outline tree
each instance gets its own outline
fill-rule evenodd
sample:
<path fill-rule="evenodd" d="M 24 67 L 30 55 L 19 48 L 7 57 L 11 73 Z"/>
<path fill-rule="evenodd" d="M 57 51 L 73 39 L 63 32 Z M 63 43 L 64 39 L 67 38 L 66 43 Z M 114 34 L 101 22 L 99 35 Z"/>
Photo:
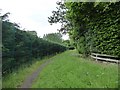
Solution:
<path fill-rule="evenodd" d="M 47 34 L 43 36 L 43 39 L 53 42 L 57 43 L 62 44 L 62 35 L 59 33 L 49 33 L 51 34 Z"/>
<path fill-rule="evenodd" d="M 3 21 L 8 20 L 8 18 L 10 14 L 8 11 L 7 13 L 6 13 L 2 15 L 1 14 L 0 12 L 0 17 L 2 20 Z M 1 10 L 0 9 L 0 11 L 1 11 Z"/>
<path fill-rule="evenodd" d="M 52 25 L 54 23 L 61 23 L 61 27 L 62 28 L 58 29 L 61 33 L 66 34 L 68 30 L 67 27 L 68 29 L 69 23 L 65 16 L 66 15 L 66 11 L 67 9 L 64 3 L 65 2 L 58 2 L 60 1 L 56 2 L 56 4 L 59 6 L 55 8 L 57 8 L 57 10 L 56 11 L 52 11 L 52 16 L 48 17 L 48 22 Z"/>

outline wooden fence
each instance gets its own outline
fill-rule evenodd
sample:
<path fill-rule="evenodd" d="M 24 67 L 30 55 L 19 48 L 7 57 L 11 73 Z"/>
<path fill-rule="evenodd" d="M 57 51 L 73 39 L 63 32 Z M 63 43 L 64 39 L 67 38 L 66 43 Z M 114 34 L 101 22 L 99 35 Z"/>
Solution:
<path fill-rule="evenodd" d="M 111 62 L 118 63 L 119 65 L 120 61 L 119 58 L 117 56 L 113 56 L 104 54 L 93 53 L 92 52 L 90 56 L 96 60 L 97 61 L 98 60 L 102 61 Z"/>

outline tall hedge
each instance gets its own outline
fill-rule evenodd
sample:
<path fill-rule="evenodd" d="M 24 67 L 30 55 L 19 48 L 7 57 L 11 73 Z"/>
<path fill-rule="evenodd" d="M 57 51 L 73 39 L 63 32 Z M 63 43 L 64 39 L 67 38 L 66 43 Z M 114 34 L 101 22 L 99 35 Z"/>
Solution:
<path fill-rule="evenodd" d="M 60 22 L 58 23 L 62 23 L 61 28 L 59 31 L 65 33 L 67 32 L 69 34 L 71 41 L 73 41 L 74 44 L 79 53 L 81 53 L 87 55 L 91 54 L 92 52 L 108 54 L 118 56 L 120 57 L 120 23 L 119 25 L 120 19 L 120 1 L 110 2 L 71 2 L 71 0 L 66 0 L 69 2 L 57 2 L 58 8 L 57 6 L 57 10 L 52 12 L 53 13 L 52 16 L 49 17 L 48 20 L 50 24 Z"/>
<path fill-rule="evenodd" d="M 66 47 L 58 44 L 46 41 L 41 38 L 40 38 L 36 35 L 33 33 L 32 35 L 32 32 L 30 33 L 27 31 L 20 30 L 19 27 L 15 26 L 16 25 L 12 23 L 7 21 L 3 21 L 2 26 L 2 71 L 3 75 L 4 75 L 10 72 L 15 69 L 19 68 L 19 66 L 23 65 L 21 64 L 30 63 L 33 59 L 34 58 L 43 58 L 45 56 L 51 55 L 62 52 L 66 50 Z"/>

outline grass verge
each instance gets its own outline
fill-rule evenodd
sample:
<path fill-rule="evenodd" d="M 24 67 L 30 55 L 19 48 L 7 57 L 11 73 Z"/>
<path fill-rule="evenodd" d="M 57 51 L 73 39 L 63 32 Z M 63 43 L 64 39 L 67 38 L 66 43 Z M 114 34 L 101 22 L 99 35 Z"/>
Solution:
<path fill-rule="evenodd" d="M 6 76 L 2 78 L 2 88 L 15 88 L 20 87 L 23 81 L 31 74 L 36 70 L 37 70 L 38 67 L 47 60 L 49 59 L 47 59 L 48 57 L 45 58 L 41 60 L 42 59 L 35 59 L 35 61 L 33 61 L 33 63 L 29 66 L 24 66 L 26 65 L 21 66 L 18 70 L 10 74 L 9 74 Z"/>
<path fill-rule="evenodd" d="M 118 88 L 118 65 L 116 64 L 112 64 L 108 63 L 108 64 L 96 62 L 97 61 L 93 61 L 87 58 L 84 58 L 78 57 L 78 55 L 76 51 L 67 51 L 63 53 L 55 56 L 50 59 L 54 59 L 54 61 L 43 69 L 44 70 L 40 73 L 39 77 L 37 77 L 33 85 L 32 84 L 32 88 Z"/>

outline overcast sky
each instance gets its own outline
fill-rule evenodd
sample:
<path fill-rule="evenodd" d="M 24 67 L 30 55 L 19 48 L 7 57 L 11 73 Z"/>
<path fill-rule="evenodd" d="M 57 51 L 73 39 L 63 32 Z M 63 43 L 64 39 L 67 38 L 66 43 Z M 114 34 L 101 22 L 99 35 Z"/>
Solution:
<path fill-rule="evenodd" d="M 2 13 L 10 12 L 11 13 L 9 17 L 10 21 L 17 23 L 21 23 L 20 24 L 21 27 L 26 29 L 27 30 L 33 31 L 33 30 L 37 32 L 38 36 L 42 37 L 44 34 L 49 33 L 53 33 L 58 31 L 56 30 L 60 28 L 60 24 L 54 24 L 51 26 L 48 22 L 48 17 L 52 15 L 52 12 L 54 9 L 55 11 L 57 6 L 56 3 L 58 0 L 0 0 L 0 9 L 2 9 Z M 65 36 L 62 38 L 67 39 L 68 39 L 68 36 Z"/>

